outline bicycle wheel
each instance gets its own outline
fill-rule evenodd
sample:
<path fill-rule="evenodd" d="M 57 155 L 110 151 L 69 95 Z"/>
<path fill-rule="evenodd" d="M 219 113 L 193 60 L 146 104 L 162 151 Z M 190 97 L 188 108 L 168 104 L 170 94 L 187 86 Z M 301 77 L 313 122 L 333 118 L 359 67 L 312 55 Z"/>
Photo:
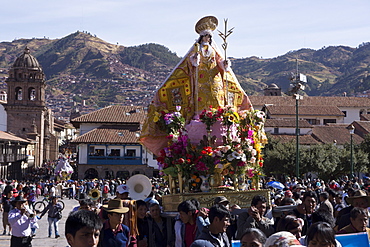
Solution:
<path fill-rule="evenodd" d="M 39 201 L 35 203 L 34 202 L 33 207 L 36 212 L 36 213 L 40 213 L 45 209 L 45 205 L 43 201 Z"/>
<path fill-rule="evenodd" d="M 59 200 L 58 199 L 57 205 L 58 203 L 61 207 L 61 209 L 62 211 L 65 207 L 65 205 L 63 201 Z"/>

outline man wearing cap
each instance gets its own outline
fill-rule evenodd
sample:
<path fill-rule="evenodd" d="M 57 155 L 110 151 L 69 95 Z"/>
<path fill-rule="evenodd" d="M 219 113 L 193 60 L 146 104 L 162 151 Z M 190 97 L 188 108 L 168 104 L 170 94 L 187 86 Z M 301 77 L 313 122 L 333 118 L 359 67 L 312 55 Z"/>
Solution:
<path fill-rule="evenodd" d="M 104 223 L 102 231 L 100 236 L 99 247 L 108 247 L 112 246 L 117 247 L 125 247 L 129 246 L 130 242 L 130 234 L 129 227 L 123 224 L 124 214 L 128 212 L 129 208 L 123 206 L 123 201 L 118 198 L 117 199 L 113 199 L 108 202 L 108 205 L 103 205 L 103 210 L 107 212 L 108 220 Z"/>
<path fill-rule="evenodd" d="M 9 223 L 12 228 L 12 234 L 10 242 L 11 242 L 10 247 L 32 247 L 31 240 L 32 242 L 31 231 L 31 223 L 36 222 L 35 214 L 30 212 L 26 210 L 25 204 L 26 200 L 21 196 L 18 196 L 11 202 L 14 207 L 9 213 L 8 218 Z"/>
<path fill-rule="evenodd" d="M 115 199 L 120 198 L 118 199 L 125 200 L 130 200 L 129 195 L 129 188 L 126 184 L 122 184 L 118 186 L 116 190 L 116 195 Z"/>

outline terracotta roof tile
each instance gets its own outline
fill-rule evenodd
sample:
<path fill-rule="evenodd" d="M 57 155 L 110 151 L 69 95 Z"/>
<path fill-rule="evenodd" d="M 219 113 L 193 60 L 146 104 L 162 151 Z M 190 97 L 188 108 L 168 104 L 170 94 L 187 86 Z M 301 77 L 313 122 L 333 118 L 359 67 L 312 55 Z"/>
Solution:
<path fill-rule="evenodd" d="M 29 143 L 31 142 L 27 140 L 14 135 L 14 134 L 2 131 L 0 131 L 0 141 L 11 141 L 16 142 Z"/>
<path fill-rule="evenodd" d="M 357 128 L 356 126 L 360 126 L 365 132 L 370 133 L 370 121 L 355 121 L 354 125 L 355 125 L 356 129 Z"/>
<path fill-rule="evenodd" d="M 335 106 L 326 105 L 320 106 L 318 105 L 314 106 L 303 105 L 299 106 L 299 115 L 324 116 L 344 116 L 344 113 L 341 111 Z M 287 105 L 282 106 L 280 105 L 267 105 L 266 108 L 269 114 L 269 115 L 273 116 L 280 115 L 296 115 L 296 109 L 295 105 L 291 106 Z"/>
<path fill-rule="evenodd" d="M 316 126 L 313 128 L 313 132 L 312 134 L 314 138 L 320 142 L 325 143 L 334 143 L 334 139 L 335 140 L 337 144 L 342 145 L 346 143 L 350 143 L 350 136 L 348 128 L 347 130 L 348 125 L 341 125 L 337 126 L 333 125 L 328 125 L 330 126 Z M 354 134 L 353 137 L 353 142 L 358 144 L 362 142 L 363 138 L 356 134 Z"/>
<path fill-rule="evenodd" d="M 353 107 L 370 106 L 370 98 L 362 97 L 333 97 L 311 96 L 304 96 L 302 100 L 298 100 L 300 105 L 319 105 L 343 107 Z M 261 106 L 266 104 L 283 105 L 288 105 L 295 106 L 295 99 L 290 96 L 249 96 L 252 105 Z"/>
<path fill-rule="evenodd" d="M 299 138 L 299 143 L 302 145 L 312 145 L 321 144 L 316 140 L 310 135 L 300 135 Z M 276 139 L 283 143 L 293 141 L 297 140 L 296 139 L 296 135 L 287 135 L 289 134 L 281 135 L 276 135 L 272 134 L 271 136 Z"/>
<path fill-rule="evenodd" d="M 75 118 L 70 121 L 73 123 L 141 123 L 144 121 L 146 114 L 143 107 L 135 106 L 130 106 L 112 105 L 84 115 Z"/>
<path fill-rule="evenodd" d="M 370 121 L 370 114 L 361 114 L 360 118 L 362 122 L 363 121 Z"/>
<path fill-rule="evenodd" d="M 136 144 L 140 142 L 138 142 L 138 138 L 136 135 L 138 132 L 125 129 L 121 127 L 107 126 L 103 126 L 96 129 L 90 131 L 76 138 L 76 139 L 70 142 L 75 143 L 104 143 L 127 144 L 131 144 L 135 143 Z"/>
<path fill-rule="evenodd" d="M 265 126 L 266 127 L 296 127 L 296 120 L 294 119 L 266 119 Z M 310 124 L 305 120 L 299 120 L 299 127 L 302 128 L 310 128 L 313 126 Z"/>

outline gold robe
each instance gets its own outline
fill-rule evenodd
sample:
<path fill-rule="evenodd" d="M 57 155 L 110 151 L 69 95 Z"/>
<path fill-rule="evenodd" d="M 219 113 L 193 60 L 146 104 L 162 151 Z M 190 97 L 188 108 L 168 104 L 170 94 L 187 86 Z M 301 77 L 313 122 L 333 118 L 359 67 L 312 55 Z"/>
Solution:
<path fill-rule="evenodd" d="M 160 130 L 154 120 L 155 112 L 159 112 L 165 109 L 171 112 L 176 110 L 176 106 L 181 106 L 181 113 L 188 123 L 195 115 L 200 113 L 204 109 L 208 109 L 211 105 L 213 108 L 224 107 L 227 105 L 233 106 L 237 111 L 252 109 L 252 107 L 248 97 L 240 85 L 231 68 L 225 69 L 223 58 L 215 45 L 206 44 L 202 44 L 199 50 L 192 48 L 174 69 L 157 91 L 148 109 L 148 114 L 142 129 L 140 140 L 150 151 L 157 155 L 162 149 L 168 145 L 167 134 Z M 194 54 L 199 53 L 198 58 Z M 224 97 L 228 94 L 228 100 Z"/>

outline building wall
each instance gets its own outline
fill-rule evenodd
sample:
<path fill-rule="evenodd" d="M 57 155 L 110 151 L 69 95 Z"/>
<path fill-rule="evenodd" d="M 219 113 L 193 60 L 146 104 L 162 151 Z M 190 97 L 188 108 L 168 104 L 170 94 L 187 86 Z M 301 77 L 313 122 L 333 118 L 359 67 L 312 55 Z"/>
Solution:
<path fill-rule="evenodd" d="M 85 123 L 80 125 L 80 130 L 79 128 L 80 132 L 79 135 L 82 135 L 88 132 L 101 126 L 103 124 L 95 124 Z"/>
<path fill-rule="evenodd" d="M 153 177 L 153 171 L 154 169 L 145 165 L 120 165 L 122 166 L 116 165 L 87 165 L 79 164 L 78 169 L 78 178 L 80 179 L 84 179 L 85 177 L 86 172 L 88 169 L 92 169 L 96 170 L 99 177 L 100 178 L 105 178 L 106 172 L 112 172 L 114 176 L 115 177 L 116 177 L 118 172 L 128 172 L 130 176 L 134 175 L 134 173 L 138 173 L 143 174 L 149 177 Z"/>
<path fill-rule="evenodd" d="M 0 131 L 7 131 L 7 115 L 4 107 L 0 102 Z"/>
<path fill-rule="evenodd" d="M 346 117 L 344 117 L 344 123 L 351 123 L 354 121 L 359 121 L 360 119 L 360 114 L 367 114 L 370 110 L 367 106 L 363 106 L 365 107 L 338 107 L 342 112 L 346 112 Z"/>
<path fill-rule="evenodd" d="M 278 134 L 295 134 L 296 128 L 294 127 L 279 127 L 279 131 Z M 309 134 L 312 130 L 311 128 L 300 128 L 300 133 L 301 135 L 305 135 Z M 265 132 L 275 134 L 275 127 L 265 127 Z"/>
<path fill-rule="evenodd" d="M 344 119 L 343 117 L 335 116 L 321 116 L 309 115 L 311 116 L 305 115 L 299 115 L 299 119 L 301 120 L 314 119 L 318 120 L 320 123 L 320 125 L 324 125 L 324 120 L 328 119 L 332 119 L 336 121 L 336 123 L 344 123 Z M 289 115 L 269 115 L 270 118 L 275 119 L 295 119 L 295 116 Z"/>
<path fill-rule="evenodd" d="M 78 164 L 87 164 L 88 145 L 86 144 L 79 144 L 78 147 Z"/>

